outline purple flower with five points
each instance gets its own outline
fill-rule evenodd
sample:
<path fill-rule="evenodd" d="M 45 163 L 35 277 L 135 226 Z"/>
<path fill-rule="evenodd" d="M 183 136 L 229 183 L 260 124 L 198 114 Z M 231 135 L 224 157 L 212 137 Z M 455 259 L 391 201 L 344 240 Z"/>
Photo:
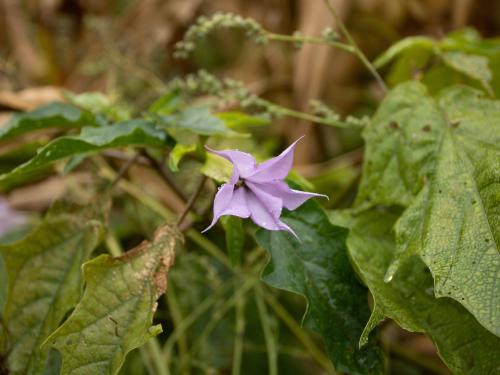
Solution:
<path fill-rule="evenodd" d="M 212 222 L 203 232 L 212 228 L 221 216 L 230 215 L 245 218 L 251 218 L 254 223 L 263 228 L 274 231 L 286 230 L 298 238 L 294 231 L 286 224 L 280 220 L 283 207 L 289 210 L 294 210 L 311 197 L 319 196 L 327 197 L 324 195 L 290 189 L 283 179 L 288 175 L 293 163 L 293 154 L 294 148 L 299 139 L 292 144 L 278 156 L 257 165 L 253 155 L 236 150 L 230 150 L 220 151 L 208 149 L 209 151 L 226 159 L 233 164 L 233 171 L 229 182 L 220 187 L 214 199 L 213 212 L 214 216 Z"/>

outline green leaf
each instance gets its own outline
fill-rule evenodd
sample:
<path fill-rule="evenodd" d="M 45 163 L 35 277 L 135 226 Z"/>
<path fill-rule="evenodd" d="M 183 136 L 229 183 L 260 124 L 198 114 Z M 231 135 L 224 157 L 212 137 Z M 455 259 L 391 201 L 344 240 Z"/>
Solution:
<path fill-rule="evenodd" d="M 244 247 L 245 237 L 242 221 L 240 218 L 233 216 L 225 216 L 221 218 L 221 219 L 225 232 L 226 245 L 229 257 L 231 262 L 233 266 L 239 266 L 241 263 L 243 247 Z"/>
<path fill-rule="evenodd" d="M 157 100 L 149 107 L 148 111 L 160 115 L 169 115 L 177 111 L 184 103 L 184 99 L 180 92 L 174 90 L 169 92 Z"/>
<path fill-rule="evenodd" d="M 493 92 L 489 82 L 492 80 L 492 73 L 489 68 L 488 63 L 488 58 L 482 56 L 467 54 L 460 52 L 443 52 L 441 55 L 445 63 L 454 69 L 466 75 L 471 78 L 480 82 L 483 87 L 488 93 L 489 95 L 493 96 Z"/>
<path fill-rule="evenodd" d="M 188 131 L 196 134 L 208 136 L 218 135 L 227 136 L 244 136 L 244 134 L 236 132 L 228 128 L 222 120 L 211 114 L 210 109 L 206 107 L 190 107 L 178 113 L 167 116 L 162 116 L 159 118 L 160 124 L 164 125 L 167 129 Z"/>
<path fill-rule="evenodd" d="M 417 48 L 433 50 L 436 46 L 436 41 L 427 37 L 418 36 L 414 37 L 408 37 L 400 40 L 394 44 L 387 50 L 380 55 L 374 62 L 374 67 L 379 68 L 385 65 L 391 61 L 397 56 L 410 49 Z"/>
<path fill-rule="evenodd" d="M 57 212 L 49 213 L 42 223 L 21 241 L 0 246 L 0 252 L 3 256 L 8 274 L 8 292 L 3 315 L 8 330 L 7 341 L 8 356 L 7 362 L 11 374 L 40 374 L 46 364 L 48 349 L 39 347 L 59 324 L 66 313 L 79 301 L 82 285 L 80 267 L 100 241 L 103 231 L 102 209 L 108 205 L 101 203 L 69 212 Z"/>
<path fill-rule="evenodd" d="M 27 162 L 9 172 L 0 176 L 0 185 L 8 183 L 10 179 L 15 179 L 25 174 L 46 166 L 58 160 L 75 155 L 99 151 L 104 149 L 131 146 L 164 146 L 167 139 L 166 134 L 151 123 L 140 120 L 133 120 L 113 125 L 96 128 L 83 128 L 81 134 L 76 136 L 65 136 L 54 140 L 39 150 L 36 156 Z"/>
<path fill-rule="evenodd" d="M 130 109 L 122 104 L 114 102 L 107 96 L 99 92 L 87 92 L 79 94 L 75 94 L 67 91 L 63 94 L 67 100 L 74 105 L 95 114 L 102 114 L 115 121 L 125 121 L 130 119 Z"/>
<path fill-rule="evenodd" d="M 441 357 L 455 374 L 496 374 L 500 352 L 500 340 L 481 326 L 467 310 L 451 299 L 444 298 L 436 299 L 433 294 L 433 281 L 425 264 L 417 257 L 409 258 L 390 282 L 384 282 L 384 274 L 396 250 L 392 227 L 398 216 L 390 212 L 373 210 L 356 215 L 342 213 L 343 218 L 335 221 L 351 227 L 347 241 L 350 256 L 359 274 L 372 293 L 375 303 L 374 310 L 360 343 L 363 343 L 372 327 L 376 326 L 384 317 L 389 317 L 407 330 L 426 333 L 436 345 Z M 333 216 L 338 218 L 338 213 Z"/>
<path fill-rule="evenodd" d="M 153 315 L 156 309 L 156 299 L 165 292 L 168 270 L 173 263 L 175 246 L 180 237 L 177 231 L 169 225 L 164 225 L 157 230 L 151 243 L 145 242 L 118 258 L 113 258 L 108 255 L 102 255 L 84 264 L 83 271 L 86 287 L 83 297 L 67 321 L 46 340 L 61 352 L 63 358 L 61 374 L 116 374 L 130 351 L 142 345 L 150 338 L 161 332 L 161 326 L 152 326 Z"/>
<path fill-rule="evenodd" d="M 237 130 L 246 127 L 262 126 L 269 125 L 270 119 L 263 116 L 253 116 L 242 112 L 235 111 L 233 112 L 225 112 L 216 114 L 217 118 L 221 119 L 228 128 Z"/>
<path fill-rule="evenodd" d="M 408 207 L 396 226 L 398 251 L 393 265 L 389 268 L 387 278 L 393 276 L 402 260 L 414 254 L 420 255 L 434 276 L 436 297 L 446 296 L 455 299 L 468 309 L 482 325 L 495 334 L 500 335 L 500 297 L 496 284 L 500 270 L 500 256 L 498 248 L 500 237 L 500 211 L 497 204 L 500 190 L 500 102 L 484 98 L 480 91 L 460 86 L 452 88 L 443 93 L 438 101 L 428 96 L 420 83 L 406 83 L 394 89 L 381 106 L 372 123 L 365 133 L 367 144 L 366 158 L 360 192 L 357 201 L 358 206 L 397 205 Z"/>
<path fill-rule="evenodd" d="M 434 167 L 434 163 L 439 145 L 439 137 L 448 124 L 436 101 L 427 95 L 427 90 L 422 84 L 415 82 L 409 82 L 400 85 L 391 90 L 364 131 L 363 136 L 366 142 L 365 157 L 366 161 L 363 166 L 363 174 L 358 195 L 356 199 L 356 205 L 375 205 L 379 204 L 408 206 L 418 193 Z"/>
<path fill-rule="evenodd" d="M 184 156 L 192 152 L 196 151 L 197 147 L 196 144 L 192 144 L 186 145 L 181 143 L 177 143 L 169 154 L 168 165 L 171 171 L 175 172 L 179 171 L 178 165 Z"/>
<path fill-rule="evenodd" d="M 87 126 L 98 126 L 95 117 L 90 113 L 79 109 L 73 106 L 56 102 L 36 109 L 30 112 L 16 114 L 9 120 L 7 124 L 0 129 L 0 141 L 2 141 L 27 133 L 42 129 L 51 128 L 57 128 L 68 129 L 79 128 Z"/>
<path fill-rule="evenodd" d="M 233 167 L 231 163 L 225 159 L 211 153 L 207 153 L 205 162 L 201 168 L 200 167 L 200 172 L 206 176 L 218 182 L 228 182 L 232 172 Z"/>
<path fill-rule="evenodd" d="M 360 349 L 358 347 L 358 341 L 370 313 L 367 302 L 366 289 L 358 282 L 349 262 L 345 242 L 347 230 L 330 224 L 327 216 L 317 203 L 311 201 L 292 212 L 285 212 L 282 216 L 283 220 L 292 227 L 299 237 L 299 241 L 287 233 L 260 230 L 257 234 L 257 242 L 271 254 L 271 258 L 263 273 L 263 280 L 272 286 L 302 295 L 308 300 L 308 308 L 304 318 L 304 324 L 322 335 L 325 341 L 327 351 L 337 371 L 355 374 L 376 374 L 384 372 L 381 351 L 371 343 Z"/>

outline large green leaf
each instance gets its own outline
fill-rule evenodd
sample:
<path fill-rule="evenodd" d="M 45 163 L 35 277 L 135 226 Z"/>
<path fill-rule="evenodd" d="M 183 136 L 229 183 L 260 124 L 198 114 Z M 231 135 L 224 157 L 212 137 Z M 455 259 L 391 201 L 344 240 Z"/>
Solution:
<path fill-rule="evenodd" d="M 7 124 L 0 129 L 0 141 L 6 140 L 23 134 L 42 129 L 49 128 L 60 128 L 67 129 L 98 125 L 95 116 L 74 106 L 56 102 L 36 109 L 30 112 L 17 114 L 12 117 Z"/>
<path fill-rule="evenodd" d="M 258 243 L 271 254 L 271 258 L 263 274 L 263 279 L 271 286 L 303 295 L 308 300 L 308 309 L 303 320 L 306 326 L 320 333 L 324 338 L 329 356 L 338 371 L 354 374 L 372 374 L 383 373 L 383 364 L 381 352 L 371 344 L 359 349 L 358 341 L 370 313 L 368 306 L 367 291 L 358 281 L 350 265 L 345 244 L 347 230 L 333 225 L 329 221 L 327 216 L 316 202 L 307 202 L 296 211 L 283 213 L 283 220 L 292 227 L 299 237 L 299 241 L 286 232 L 274 232 L 261 230 L 257 234 Z"/>
<path fill-rule="evenodd" d="M 418 193 L 433 169 L 441 135 L 448 126 L 445 115 L 439 108 L 435 100 L 427 95 L 426 87 L 416 82 L 410 82 L 398 86 L 389 93 L 374 116 L 370 124 L 364 129 L 363 136 L 366 142 L 365 160 L 360 188 L 356 201 L 357 205 L 375 205 L 379 204 L 408 206 Z"/>
<path fill-rule="evenodd" d="M 364 342 L 369 331 L 385 317 L 393 319 L 404 328 L 411 331 L 425 332 L 437 346 L 440 356 L 455 374 L 494 374 L 498 369 L 498 358 L 500 358 L 500 339 L 492 334 L 479 324 L 469 312 L 452 299 L 444 298 L 436 299 L 433 295 L 433 281 L 425 264 L 417 257 L 409 258 L 389 282 L 384 282 L 384 274 L 396 250 L 392 226 L 398 216 L 388 212 L 374 210 L 353 216 L 344 214 L 335 221 L 351 228 L 347 241 L 350 256 L 359 274 L 372 293 L 375 301 L 375 307 L 361 341 Z"/>
<path fill-rule="evenodd" d="M 63 358 L 61 374 L 117 374 L 128 352 L 142 345 L 150 338 L 161 332 L 161 326 L 151 326 L 157 298 L 165 292 L 168 271 L 174 260 L 174 252 L 176 244 L 180 238 L 176 230 L 169 225 L 164 225 L 156 231 L 152 242 L 145 242 L 118 258 L 102 255 L 84 264 L 83 270 L 86 287 L 83 297 L 67 321 L 50 336 L 47 341 L 61 352 Z"/>
<path fill-rule="evenodd" d="M 414 81 L 398 86 L 386 99 L 365 133 L 367 144 L 366 165 L 357 202 L 358 206 L 372 206 L 377 204 L 409 206 L 396 226 L 398 250 L 395 261 L 388 271 L 387 279 L 393 275 L 404 258 L 416 254 L 420 255 L 434 276 L 436 296 L 448 296 L 460 302 L 491 332 L 500 335 L 500 294 L 496 285 L 500 268 L 500 254 L 498 248 L 500 237 L 500 210 L 498 204 L 500 189 L 500 102 L 483 98 L 479 91 L 464 87 L 454 87 L 443 93 L 438 101 L 428 96 L 423 86 Z"/>
<path fill-rule="evenodd" d="M 39 150 L 36 156 L 27 162 L 9 172 L 0 176 L 0 185 L 7 184 L 10 180 L 14 180 L 25 174 L 46 166 L 58 160 L 75 155 L 94 152 L 104 149 L 131 146 L 161 146 L 166 144 L 167 136 L 163 130 L 159 129 L 152 123 L 140 120 L 133 120 L 97 128 L 83 128 L 81 134 L 76 136 L 68 136 L 57 138 Z"/>
<path fill-rule="evenodd" d="M 7 337 L 8 366 L 11 374 L 39 374 L 45 366 L 48 350 L 40 348 L 41 344 L 60 323 L 65 314 L 78 302 L 82 289 L 81 265 L 89 256 L 99 242 L 103 231 L 102 215 L 101 211 L 106 205 L 91 206 L 70 212 L 49 213 L 43 222 L 21 241 L 0 246 L 0 252 L 3 256 L 8 274 L 8 293 L 4 308 L 4 318 L 8 330 Z"/>

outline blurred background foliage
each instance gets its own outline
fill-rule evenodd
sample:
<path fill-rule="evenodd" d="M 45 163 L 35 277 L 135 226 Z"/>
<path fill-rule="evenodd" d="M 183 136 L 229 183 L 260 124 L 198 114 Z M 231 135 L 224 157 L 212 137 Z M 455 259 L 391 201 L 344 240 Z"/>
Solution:
<path fill-rule="evenodd" d="M 245 82 L 252 92 L 287 107 L 308 111 L 310 100 L 319 99 L 341 115 L 371 115 L 384 93 L 355 56 L 326 46 L 306 45 L 299 49 L 290 44 L 271 43 L 265 46 L 256 46 L 239 31 L 217 31 L 199 45 L 189 60 L 173 59 L 174 46 L 198 16 L 229 12 L 256 19 L 267 30 L 285 35 L 298 31 L 306 35 L 319 35 L 327 26 L 336 27 L 321 0 L 114 0 L 0 0 L 0 127 L 16 111 L 28 110 L 50 101 L 71 99 L 66 92 L 103 92 L 103 96 L 79 97 L 77 104 L 90 107 L 113 118 L 127 118 L 130 113 L 139 113 L 166 91 L 168 80 L 204 69 L 220 77 L 230 77 Z M 234 345 L 241 332 L 235 332 L 235 321 L 245 316 L 242 371 L 249 374 L 266 373 L 267 345 L 277 347 L 280 374 L 331 373 L 321 342 L 314 334 L 298 329 L 305 306 L 301 298 L 264 287 L 251 288 L 265 262 L 264 253 L 252 242 L 245 242 L 244 279 L 228 271 L 214 257 L 206 255 L 191 238 L 178 258 L 170 276 L 168 293 L 161 302 L 157 318 L 169 335 L 162 335 L 165 346 L 163 358 L 175 364 L 175 373 L 228 373 L 232 366 Z M 369 59 L 374 60 L 390 86 L 418 76 L 433 93 L 453 82 L 465 82 L 498 96 L 500 92 L 500 42 L 494 39 L 500 32 L 500 2 L 487 0 L 333 0 L 332 3 Z M 318 126 L 303 120 L 283 118 L 273 122 L 273 127 L 252 127 L 257 137 L 235 141 L 263 156 L 274 154 L 280 147 L 303 135 L 307 135 L 296 149 L 297 171 L 309 180 L 318 191 L 330 195 L 330 207 L 346 207 L 352 202 L 361 171 L 362 141 L 358 130 Z M 32 183 L 7 188 L 0 198 L 12 208 L 27 213 L 33 224 L 55 199 L 68 195 L 83 200 L 95 191 L 89 171 L 77 169 L 70 174 L 63 173 L 43 179 L 33 176 Z M 381 327 L 381 342 L 390 355 L 389 369 L 393 374 L 445 374 L 449 371 L 440 361 L 431 342 L 423 335 L 406 333 L 388 320 Z M 115 206 L 106 245 L 130 248 L 149 236 L 162 220 L 147 199 L 132 200 L 123 195 Z M 197 186 L 191 175 L 197 161 L 187 160 L 176 176 L 178 191 L 169 187 L 152 171 L 139 163 L 130 170 L 130 178 L 139 188 L 131 194 L 153 196 L 176 214 L 182 211 L 184 198 Z M 50 140 L 55 131 L 45 131 L 24 137 L 20 148 L 17 140 L 0 145 L 0 171 L 5 172 L 32 156 L 36 149 Z M 161 368 L 155 368 L 155 349 L 148 346 L 131 354 L 122 370 L 123 374 L 161 374 Z M 466 63 L 488 65 L 492 76 L 471 77 L 456 51 L 466 52 L 480 58 Z M 211 185 L 197 203 L 196 212 L 208 211 L 215 185 Z M 124 156 L 110 152 L 106 155 L 106 163 L 119 166 Z M 376 60 L 388 47 L 402 40 L 398 48 Z M 223 244 L 221 232 L 213 240 Z M 415 34 L 426 38 L 404 39 Z"/>

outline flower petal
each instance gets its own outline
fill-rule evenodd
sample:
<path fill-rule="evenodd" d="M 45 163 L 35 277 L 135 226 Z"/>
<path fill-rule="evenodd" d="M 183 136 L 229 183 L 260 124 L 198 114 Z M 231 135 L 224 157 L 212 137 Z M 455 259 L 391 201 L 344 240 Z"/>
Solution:
<path fill-rule="evenodd" d="M 293 164 L 293 158 L 294 148 L 296 144 L 302 137 L 301 137 L 291 145 L 279 155 L 262 163 L 257 166 L 255 170 L 252 174 L 248 176 L 248 180 L 254 182 L 266 182 L 274 180 L 283 179 L 288 175 Z"/>
<path fill-rule="evenodd" d="M 256 167 L 256 162 L 253 156 L 247 153 L 242 152 L 237 150 L 227 150 L 223 151 L 213 150 L 207 147 L 206 147 L 208 151 L 224 158 L 232 163 L 235 169 L 231 178 L 231 182 L 233 182 L 234 176 L 237 169 L 237 175 L 234 184 L 240 176 L 244 178 L 253 173 Z"/>
<path fill-rule="evenodd" d="M 254 222 L 254 223 L 263 228 L 274 231 L 285 230 L 291 233 L 298 238 L 294 231 L 287 225 L 280 220 L 280 217 L 282 209 L 282 200 L 260 189 L 258 184 L 247 182 L 249 189 L 247 196 L 247 203 L 251 213 L 250 217 Z"/>
<path fill-rule="evenodd" d="M 314 193 L 301 191 L 292 189 L 283 181 L 276 180 L 262 184 L 258 184 L 260 189 L 267 193 L 279 198 L 282 199 L 283 206 L 289 210 L 293 210 L 301 206 L 304 202 L 313 197 L 324 197 L 328 199 L 328 196 L 321 194 Z"/>
<path fill-rule="evenodd" d="M 213 212 L 213 219 L 210 225 L 202 231 L 202 233 L 207 231 L 213 227 L 221 216 L 228 215 L 236 216 L 244 218 L 247 218 L 251 215 L 247 205 L 246 198 L 245 189 L 240 187 L 236 189 L 234 184 L 224 184 L 219 189 L 214 199 Z"/>

